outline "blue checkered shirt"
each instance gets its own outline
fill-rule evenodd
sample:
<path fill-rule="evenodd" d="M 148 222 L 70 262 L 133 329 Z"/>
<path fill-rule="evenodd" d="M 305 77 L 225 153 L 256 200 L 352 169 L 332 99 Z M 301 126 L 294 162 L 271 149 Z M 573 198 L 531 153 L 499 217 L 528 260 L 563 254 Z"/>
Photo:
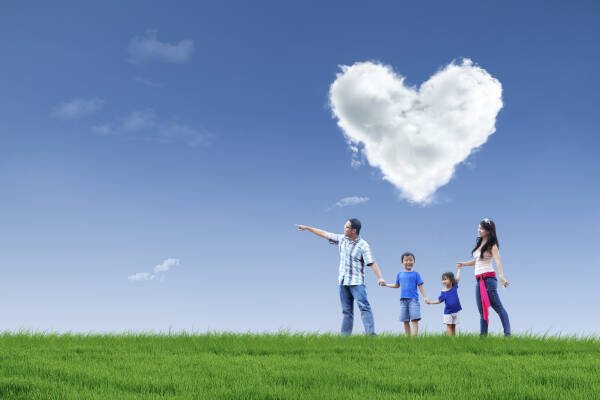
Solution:
<path fill-rule="evenodd" d="M 328 238 L 330 243 L 339 247 L 340 260 L 338 278 L 338 284 L 346 286 L 353 285 L 364 285 L 364 267 L 374 262 L 369 245 L 363 238 L 357 237 L 354 241 L 350 241 L 345 235 L 329 233 Z"/>

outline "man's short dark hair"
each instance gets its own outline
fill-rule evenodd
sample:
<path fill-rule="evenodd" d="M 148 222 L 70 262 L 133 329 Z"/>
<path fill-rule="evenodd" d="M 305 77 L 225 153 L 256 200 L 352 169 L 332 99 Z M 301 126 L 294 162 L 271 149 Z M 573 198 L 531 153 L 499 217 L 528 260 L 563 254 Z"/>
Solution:
<path fill-rule="evenodd" d="M 356 234 L 359 235 L 360 233 L 361 227 L 361 223 L 358 219 L 354 218 L 349 219 L 349 221 L 351 224 L 351 229 L 355 229 L 356 230 Z"/>

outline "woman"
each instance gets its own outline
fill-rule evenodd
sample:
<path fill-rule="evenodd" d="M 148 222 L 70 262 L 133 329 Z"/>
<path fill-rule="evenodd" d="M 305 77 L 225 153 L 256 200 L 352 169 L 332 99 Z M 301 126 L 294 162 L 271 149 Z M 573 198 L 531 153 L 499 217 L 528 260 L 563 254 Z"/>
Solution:
<path fill-rule="evenodd" d="M 490 305 L 496 311 L 500 318 L 504 331 L 505 337 L 511 334 L 510 324 L 508 315 L 501 302 L 497 290 L 497 278 L 492 263 L 492 259 L 495 260 L 498 269 L 500 282 L 506 288 L 509 284 L 503 276 L 503 269 L 498 248 L 499 246 L 494 222 L 488 218 L 484 218 L 480 223 L 478 227 L 478 237 L 474 248 L 472 254 L 474 258 L 470 261 L 466 262 L 457 262 L 457 267 L 461 268 L 465 266 L 475 266 L 475 276 L 477 280 L 476 293 L 476 300 L 480 315 L 480 335 L 487 335 L 488 331 L 489 319 L 488 309 Z"/>

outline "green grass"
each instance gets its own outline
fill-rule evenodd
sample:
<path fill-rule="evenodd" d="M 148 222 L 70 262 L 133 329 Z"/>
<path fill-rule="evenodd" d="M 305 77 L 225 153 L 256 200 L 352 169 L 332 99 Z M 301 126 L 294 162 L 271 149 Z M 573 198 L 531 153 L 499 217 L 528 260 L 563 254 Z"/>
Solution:
<path fill-rule="evenodd" d="M 520 337 L 505 338 L 464 335 L 453 338 L 431 335 L 414 338 L 390 335 L 376 337 L 292 334 L 254 335 L 218 334 L 196 335 L 71 335 L 24 333 L 5 333 L 0 336 L 0 399 L 9 399 L 191 399 L 453 399 L 485 398 L 490 399 L 597 399 L 600 392 L 600 341 L 596 338 Z"/>

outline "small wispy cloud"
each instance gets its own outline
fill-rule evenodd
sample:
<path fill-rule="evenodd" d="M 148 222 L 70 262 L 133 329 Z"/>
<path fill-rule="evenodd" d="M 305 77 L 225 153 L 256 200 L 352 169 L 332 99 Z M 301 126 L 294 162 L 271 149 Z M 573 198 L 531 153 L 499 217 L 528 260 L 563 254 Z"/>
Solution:
<path fill-rule="evenodd" d="M 104 101 L 98 98 L 93 98 L 88 100 L 84 99 L 76 98 L 73 100 L 61 103 L 55 107 L 52 111 L 53 116 L 65 119 L 76 119 L 88 116 L 94 114 L 102 108 Z"/>
<path fill-rule="evenodd" d="M 144 272 L 140 272 L 129 276 L 127 280 L 134 281 L 145 281 L 158 279 L 159 280 L 164 280 L 164 274 L 168 271 L 173 267 L 180 265 L 180 260 L 175 258 L 169 258 L 164 260 L 161 264 L 156 265 L 153 270 L 153 273 Z"/>
<path fill-rule="evenodd" d="M 150 280 L 154 279 L 154 275 L 146 272 L 139 272 L 141 273 L 137 273 L 128 277 L 128 280 L 133 281 L 143 281 Z"/>
<path fill-rule="evenodd" d="M 108 124 L 100 124 L 102 125 L 98 125 L 92 126 L 91 130 L 95 133 L 101 135 L 107 135 L 105 136 L 117 134 L 116 133 L 116 132 L 112 126 Z"/>
<path fill-rule="evenodd" d="M 359 153 L 359 148 L 350 141 L 347 141 L 348 146 L 352 153 L 351 167 L 356 169 L 362 166 L 363 164 L 363 160 L 362 162 L 360 151 Z"/>
<path fill-rule="evenodd" d="M 189 39 L 182 40 L 177 44 L 173 44 L 162 42 L 157 39 L 157 30 L 147 30 L 144 35 L 132 38 L 129 45 L 129 62 L 136 64 L 154 60 L 159 60 L 172 63 L 183 63 L 190 59 L 194 52 L 194 42 Z"/>
<path fill-rule="evenodd" d="M 172 143 L 180 140 L 185 142 L 189 146 L 193 147 L 210 144 L 211 135 L 206 132 L 201 131 L 185 124 L 171 122 L 167 122 L 160 125 L 157 130 L 157 141 L 164 143 Z"/>
<path fill-rule="evenodd" d="M 204 145 L 208 145 L 213 135 L 202 129 L 196 128 L 181 122 L 161 120 L 157 114 L 151 110 L 142 110 L 133 112 L 120 119 L 115 123 L 109 123 L 99 124 L 91 127 L 92 132 L 105 136 L 115 136 L 130 140 L 137 139 L 157 142 L 162 143 L 169 143 L 182 142 L 192 147 Z"/>
<path fill-rule="evenodd" d="M 366 203 L 369 199 L 368 197 L 350 196 L 352 197 L 347 197 L 343 198 L 337 202 L 332 206 L 328 208 L 328 211 L 333 209 L 336 208 L 340 208 Z"/>
<path fill-rule="evenodd" d="M 153 81 L 142 77 L 136 76 L 135 78 L 134 76 L 134 81 L 139 84 L 147 86 L 156 88 L 160 88 L 163 87 L 163 84 L 158 82 Z"/>
<path fill-rule="evenodd" d="M 142 111 L 136 111 L 131 113 L 122 119 L 121 127 L 124 131 L 129 132 L 135 133 L 140 131 L 153 129 L 156 125 L 157 115 L 151 110 L 144 110 Z"/>
<path fill-rule="evenodd" d="M 162 263 L 155 266 L 153 272 L 156 274 L 167 271 L 171 268 L 180 264 L 180 260 L 175 258 L 169 258 L 165 260 Z"/>

